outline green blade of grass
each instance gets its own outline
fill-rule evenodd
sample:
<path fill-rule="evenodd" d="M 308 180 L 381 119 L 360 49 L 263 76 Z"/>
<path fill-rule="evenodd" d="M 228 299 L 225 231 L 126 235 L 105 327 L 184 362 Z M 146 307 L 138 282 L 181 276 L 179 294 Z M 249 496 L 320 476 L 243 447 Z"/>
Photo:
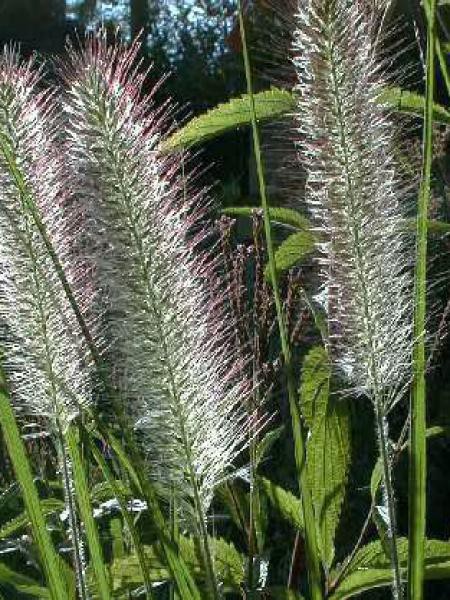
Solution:
<path fill-rule="evenodd" d="M 110 587 L 108 581 L 102 549 L 96 524 L 93 515 L 93 513 L 83 459 L 80 452 L 79 445 L 79 435 L 78 431 L 74 425 L 70 425 L 65 435 L 65 439 L 68 447 L 69 453 L 73 468 L 74 486 L 77 502 L 85 529 L 91 557 L 91 562 L 101 600 L 111 600 Z"/>
<path fill-rule="evenodd" d="M 66 600 L 67 594 L 59 568 L 59 559 L 53 546 L 42 511 L 37 491 L 35 485 L 30 465 L 27 458 L 25 449 L 15 417 L 14 413 L 9 401 L 4 375 L 0 371 L 0 420 L 6 445 L 9 453 L 18 482 L 21 488 L 25 507 L 29 517 L 34 539 L 37 546 L 52 600 Z"/>
<path fill-rule="evenodd" d="M 411 395 L 411 420 L 409 454 L 409 540 L 408 565 L 408 600 L 422 600 L 423 596 L 425 530 L 426 516 L 426 386 L 425 377 L 426 367 L 425 344 L 426 308 L 427 248 L 427 220 L 430 191 L 433 154 L 433 105 L 435 85 L 435 45 L 436 34 L 435 30 L 436 0 L 430 0 L 428 4 L 427 19 L 427 58 L 426 99 L 424 119 L 424 155 L 417 221 L 417 250 L 415 284 L 414 347 L 413 358 L 414 378 Z"/>
<path fill-rule="evenodd" d="M 87 433 L 88 442 L 92 453 L 106 480 L 110 486 L 113 493 L 118 502 L 125 522 L 130 533 L 141 571 L 145 587 L 145 591 L 147 600 L 153 600 L 151 584 L 148 574 L 149 572 L 146 557 L 135 526 L 133 521 L 127 508 L 127 502 L 116 482 L 115 478 L 105 459 L 89 433 Z"/>
<path fill-rule="evenodd" d="M 121 465 L 126 471 L 135 486 L 143 496 L 147 503 L 149 511 L 153 519 L 153 524 L 157 533 L 161 548 L 171 574 L 174 578 L 180 597 L 184 600 L 201 600 L 201 596 L 197 586 L 187 566 L 170 538 L 170 533 L 159 505 L 157 497 L 152 485 L 145 477 L 145 471 L 138 456 L 133 455 L 133 463 L 129 458 L 118 440 L 103 428 L 100 432 L 105 441 L 110 445 Z"/>
<path fill-rule="evenodd" d="M 288 339 L 280 294 L 278 284 L 269 207 L 266 191 L 266 187 L 262 156 L 253 91 L 253 87 L 251 71 L 242 6 L 239 0 L 238 5 L 239 20 L 247 85 L 247 91 L 250 102 L 251 122 L 258 181 L 264 220 L 264 225 L 269 264 L 269 269 L 272 285 L 285 370 L 294 441 L 294 447 L 298 481 L 301 497 L 303 517 L 305 532 L 305 545 L 310 595 L 312 600 L 322 600 L 323 596 L 320 562 L 312 500 L 305 464 L 306 456 L 304 427 L 301 420 L 295 378 L 293 370 L 291 351 Z"/>
<path fill-rule="evenodd" d="M 450 74 L 447 64 L 446 52 L 447 54 L 448 52 L 439 39 L 435 31 L 434 36 L 434 49 L 437 57 L 448 95 L 450 96 Z M 423 5 L 428 23 L 435 29 L 436 10 L 433 7 L 434 0 L 424 0 Z"/>

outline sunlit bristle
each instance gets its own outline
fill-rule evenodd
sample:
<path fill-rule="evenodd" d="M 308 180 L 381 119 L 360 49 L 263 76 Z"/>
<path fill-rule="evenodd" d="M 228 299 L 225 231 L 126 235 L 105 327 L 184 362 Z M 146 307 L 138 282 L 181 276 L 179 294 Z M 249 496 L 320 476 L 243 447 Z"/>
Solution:
<path fill-rule="evenodd" d="M 248 384 L 243 376 L 244 366 L 233 353 L 232 329 L 224 307 L 224 291 L 218 283 L 216 260 L 201 250 L 213 241 L 205 225 L 207 206 L 203 192 L 193 192 L 192 183 L 183 175 L 190 159 L 183 154 L 173 157 L 164 156 L 159 150 L 164 128 L 164 115 L 142 93 L 144 78 L 135 68 L 137 44 L 126 50 L 118 45 L 109 48 L 100 34 L 88 39 L 84 51 L 70 50 L 70 64 L 64 69 L 68 90 L 64 103 L 68 126 L 68 154 L 76 192 L 88 216 L 89 249 L 98 268 L 98 283 L 105 306 L 104 317 L 113 367 L 125 407 L 143 436 L 151 473 L 163 487 L 179 494 L 180 501 L 195 504 L 196 487 L 199 491 L 202 511 L 206 515 L 214 489 L 228 474 L 235 459 L 247 442 L 247 415 L 244 409 Z"/>
<path fill-rule="evenodd" d="M 399 179 L 396 161 L 397 139 L 392 119 L 376 101 L 383 87 L 382 67 L 376 59 L 372 42 L 370 21 L 358 7 L 342 0 L 327 2 L 312 0 L 309 7 L 298 15 L 298 27 L 295 37 L 295 64 L 299 78 L 298 99 L 299 146 L 308 171 L 307 202 L 323 241 L 320 247 L 324 296 L 330 323 L 330 338 L 335 360 L 357 391 L 372 393 L 376 370 L 378 387 L 383 390 L 386 406 L 396 402 L 398 392 L 410 378 L 411 362 L 411 294 L 412 282 L 410 270 L 412 244 L 405 233 L 404 216 L 408 187 Z"/>
<path fill-rule="evenodd" d="M 66 427 L 69 421 L 80 412 L 80 408 L 91 400 L 89 362 L 86 356 L 83 340 L 33 215 L 35 211 L 67 272 L 67 276 L 76 289 L 82 275 L 78 262 L 69 262 L 71 222 L 65 217 L 69 199 L 64 189 L 64 168 L 58 147 L 58 133 L 55 104 L 52 91 L 39 91 L 41 75 L 32 62 L 21 62 L 15 51 L 6 47 L 0 59 L 0 310 L 2 345 L 5 351 L 4 364 L 14 405 L 21 414 L 31 414 L 49 417 L 50 427 L 58 422 L 58 427 Z M 84 303 L 84 296 L 79 294 L 80 305 Z"/>

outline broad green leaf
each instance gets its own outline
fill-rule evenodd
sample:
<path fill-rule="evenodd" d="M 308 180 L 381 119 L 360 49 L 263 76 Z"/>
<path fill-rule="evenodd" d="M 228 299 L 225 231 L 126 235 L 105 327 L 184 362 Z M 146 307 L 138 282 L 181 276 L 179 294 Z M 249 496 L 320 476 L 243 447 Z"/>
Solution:
<path fill-rule="evenodd" d="M 328 355 L 323 346 L 316 346 L 311 349 L 305 357 L 303 362 L 301 375 L 300 396 L 302 415 L 309 429 L 313 429 L 315 419 L 321 417 L 325 416 L 328 403 L 330 376 L 330 364 Z"/>
<path fill-rule="evenodd" d="M 219 538 L 209 538 L 214 557 L 216 570 L 218 579 L 223 583 L 224 591 L 238 591 L 245 577 L 245 557 L 239 553 L 231 543 Z M 129 556 L 114 560 L 110 568 L 114 593 L 135 589 L 143 585 L 143 579 L 137 558 L 134 554 Z M 180 543 L 179 548 L 180 554 L 199 584 L 204 585 L 204 573 L 201 560 L 199 560 L 194 541 L 190 538 L 180 536 Z M 168 581 L 169 573 L 166 567 L 161 563 L 159 551 L 153 546 L 144 546 L 147 562 L 149 566 L 149 577 L 152 582 Z"/>
<path fill-rule="evenodd" d="M 344 600 L 361 594 L 366 591 L 381 587 L 386 587 L 392 585 L 392 573 L 390 560 L 384 551 L 382 543 L 378 540 L 361 548 L 352 560 L 344 577 L 337 587 L 329 597 L 329 600 Z M 450 542 L 435 540 L 427 540 L 425 546 L 425 579 L 445 579 L 450 578 Z M 405 578 L 406 574 L 408 553 L 408 542 L 405 538 L 401 538 L 398 543 L 399 559 Z M 331 574 L 330 582 L 336 577 L 337 571 Z"/>
<path fill-rule="evenodd" d="M 281 436 L 284 430 L 284 426 L 283 425 L 273 429 L 269 430 L 258 443 L 256 449 L 256 467 L 264 459 L 271 449 L 275 443 Z"/>
<path fill-rule="evenodd" d="M 28 513 L 24 512 L 0 527 L 0 540 L 17 535 L 22 529 L 30 526 L 30 520 Z M 62 512 L 65 507 L 65 503 L 58 499 L 51 498 L 49 499 L 45 499 L 40 501 L 41 510 L 44 517 L 48 516 L 56 512 Z"/>
<path fill-rule="evenodd" d="M 290 492 L 277 485 L 265 478 L 260 478 L 261 486 L 270 502 L 283 518 L 293 525 L 297 529 L 301 531 L 303 530 L 302 508 L 300 499 Z"/>
<path fill-rule="evenodd" d="M 322 347 L 315 347 L 309 352 L 304 361 L 300 390 L 300 396 L 302 411 L 310 431 L 307 446 L 307 466 L 318 532 L 318 538 L 323 562 L 329 568 L 332 564 L 335 552 L 334 541 L 342 506 L 350 461 L 350 419 L 347 402 L 343 399 L 338 400 L 330 394 L 331 367 L 327 351 Z"/>
<path fill-rule="evenodd" d="M 300 231 L 311 231 L 311 224 L 307 217 L 295 210 L 289 208 L 277 207 L 269 207 L 269 213 L 271 222 L 275 224 L 279 224 L 294 228 Z M 261 210 L 261 208 L 249 206 L 233 207 L 224 208 L 222 212 L 229 216 L 238 217 L 240 216 L 251 217 L 255 210 Z"/>
<path fill-rule="evenodd" d="M 310 255 L 315 250 L 316 237 L 309 231 L 304 229 L 304 231 L 293 234 L 286 238 L 279 247 L 275 250 L 275 263 L 277 274 L 280 274 L 288 270 L 300 261 Z M 269 279 L 268 266 L 267 264 L 265 271 L 266 277 Z"/>
<path fill-rule="evenodd" d="M 239 98 L 232 99 L 227 103 L 221 104 L 205 113 L 194 118 L 178 131 L 166 140 L 162 147 L 163 152 L 169 152 L 192 146 L 241 127 L 250 125 L 251 119 L 249 97 L 245 95 Z M 256 110 L 256 115 L 259 121 L 271 121 L 294 113 L 297 109 L 295 95 L 291 92 L 276 88 L 254 94 Z M 424 98 L 419 94 L 396 87 L 387 87 L 379 97 L 379 101 L 395 111 L 409 114 L 423 118 L 424 106 Z M 434 107 L 434 119 L 437 123 L 450 124 L 450 112 L 444 107 L 436 103 Z"/>
<path fill-rule="evenodd" d="M 384 104 L 397 111 L 421 117 L 423 117 L 425 106 L 425 100 L 423 96 L 417 93 L 402 89 L 398 87 L 389 87 L 384 89 L 383 93 L 379 97 L 380 103 Z M 436 103 L 434 105 L 434 121 L 443 124 L 450 124 L 450 111 L 443 106 Z"/>
<path fill-rule="evenodd" d="M 189 147 L 203 142 L 227 131 L 238 129 L 239 127 L 249 125 L 251 118 L 250 104 L 248 94 L 239 98 L 235 98 L 210 110 L 206 113 L 194 118 L 185 126 L 170 137 L 164 144 L 162 150 L 168 152 Z M 291 92 L 274 88 L 254 95 L 256 114 L 257 118 L 260 122 L 275 119 L 292 112 L 295 107 L 295 102 Z"/>
<path fill-rule="evenodd" d="M 5 585 L 9 585 L 16 589 L 19 592 L 28 596 L 43 599 L 41 600 L 53 598 L 48 590 L 40 586 L 39 583 L 28 577 L 22 574 L 18 573 L 2 563 L 0 563 L 0 586 Z M 66 595 L 58 600 L 66 599 Z"/>

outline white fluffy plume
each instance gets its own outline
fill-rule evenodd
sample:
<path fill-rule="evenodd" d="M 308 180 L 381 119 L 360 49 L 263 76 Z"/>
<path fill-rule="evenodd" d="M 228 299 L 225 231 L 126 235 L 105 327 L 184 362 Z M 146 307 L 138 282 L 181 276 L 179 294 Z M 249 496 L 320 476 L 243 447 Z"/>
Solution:
<path fill-rule="evenodd" d="M 63 188 L 64 181 L 63 166 L 57 144 L 57 129 L 55 105 L 50 91 L 38 91 L 41 75 L 32 62 L 22 63 L 13 49 L 5 48 L 0 59 L 0 311 L 1 343 L 5 352 L 4 364 L 10 387 L 12 400 L 18 412 L 48 417 L 50 423 L 64 429 L 72 418 L 79 413 L 80 407 L 90 402 L 90 381 L 89 364 L 76 322 L 33 216 L 34 210 L 45 227 L 71 282 L 76 289 L 79 274 L 77 264 L 66 261 L 70 236 L 69 222 L 63 217 L 68 200 Z"/>
<path fill-rule="evenodd" d="M 229 339 L 232 330 L 224 306 L 224 294 L 217 282 L 216 264 L 199 246 L 211 243 L 202 224 L 205 211 L 203 194 L 193 194 L 181 175 L 181 163 L 186 157 L 168 158 L 159 152 L 163 114 L 152 107 L 150 98 L 141 98 L 144 76 L 134 68 L 138 45 L 127 50 L 119 45 L 108 47 L 101 34 L 88 39 L 84 51 L 70 50 L 70 63 L 64 72 L 68 89 L 64 102 L 68 125 L 68 155 L 79 200 L 87 216 L 88 247 L 98 268 L 98 284 L 105 307 L 105 331 L 122 399 L 142 435 L 150 464 L 150 474 L 169 490 L 175 490 L 183 506 L 194 507 L 197 520 L 204 520 L 216 486 L 226 476 L 247 440 L 247 415 L 245 411 L 245 395 L 248 391 L 241 362 L 235 356 Z"/>
<path fill-rule="evenodd" d="M 70 423 L 91 401 L 92 374 L 84 340 L 46 244 L 47 239 L 83 311 L 91 297 L 83 261 L 73 256 L 71 242 L 76 231 L 77 213 L 70 210 L 70 199 L 65 190 L 64 166 L 58 141 L 59 133 L 56 105 L 51 91 L 39 91 L 42 76 L 31 61 L 23 63 L 12 49 L 5 48 L 0 58 L 0 330 L 4 366 L 8 381 L 11 399 L 18 415 L 43 417 L 57 449 L 69 518 L 78 588 L 85 589 L 85 564 L 82 538 L 76 513 L 70 460 L 66 452 L 64 436 Z"/>
<path fill-rule="evenodd" d="M 393 571 L 393 590 L 396 598 L 403 596 L 396 540 L 395 502 L 391 468 L 387 413 L 403 395 L 411 377 L 412 327 L 411 241 L 407 239 L 403 214 L 408 189 L 398 176 L 396 157 L 398 140 L 393 121 L 377 100 L 383 89 L 383 63 L 379 61 L 378 34 L 374 34 L 380 25 L 380 14 L 366 3 L 343 0 L 309 0 L 299 4 L 294 46 L 294 62 L 299 82 L 297 86 L 299 147 L 307 172 L 306 200 L 321 238 L 320 250 L 324 305 L 328 316 L 330 354 L 354 393 L 365 395 L 373 402 L 383 475 L 383 487 Z"/>
<path fill-rule="evenodd" d="M 394 403 L 410 379 L 412 336 L 412 313 L 411 242 L 405 232 L 404 213 L 408 189 L 398 177 L 396 165 L 397 133 L 390 117 L 377 101 L 384 83 L 371 38 L 372 22 L 355 4 L 342 0 L 310 0 L 308 8 L 300 9 L 295 37 L 295 66 L 300 80 L 297 87 L 299 147 L 308 172 L 307 202 L 321 236 L 321 272 L 330 324 L 330 338 L 333 356 L 356 390 L 371 395 L 381 392 L 386 409 Z"/>

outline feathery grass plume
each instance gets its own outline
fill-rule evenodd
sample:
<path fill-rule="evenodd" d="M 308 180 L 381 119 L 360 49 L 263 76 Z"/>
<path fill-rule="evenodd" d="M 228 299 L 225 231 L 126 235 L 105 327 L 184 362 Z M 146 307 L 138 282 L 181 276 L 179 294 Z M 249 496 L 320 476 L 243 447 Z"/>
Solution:
<path fill-rule="evenodd" d="M 308 176 L 306 195 L 307 203 L 321 233 L 320 258 L 323 289 L 321 296 L 328 314 L 331 355 L 355 393 L 367 396 L 373 402 L 384 476 L 384 496 L 394 575 L 394 592 L 397 598 L 402 596 L 401 576 L 397 557 L 394 497 L 390 464 L 387 413 L 402 396 L 411 378 L 412 316 L 412 281 L 408 266 L 411 261 L 411 244 L 402 231 L 402 205 L 408 190 L 397 174 L 395 152 L 398 136 L 390 116 L 375 103 L 383 84 L 383 61 L 378 59 L 373 40 L 373 21 L 377 16 L 346 0 L 311 0 L 299 4 L 294 44 L 294 63 L 298 76 L 298 125 L 299 145 Z"/>
<path fill-rule="evenodd" d="M 70 241 L 73 223 L 64 217 L 69 200 L 64 189 L 64 167 L 58 147 L 58 122 L 53 94 L 50 90 L 40 90 L 42 71 L 35 68 L 33 61 L 21 62 L 17 52 L 11 48 L 5 48 L 0 59 L 0 339 L 4 353 L 3 362 L 16 412 L 23 417 L 39 415 L 45 417 L 48 429 L 58 449 L 70 520 L 72 540 L 80 590 L 85 589 L 83 550 L 75 513 L 70 461 L 65 447 L 64 434 L 70 423 L 91 400 L 90 367 L 82 337 L 33 216 L 34 210 L 38 213 L 75 289 L 84 277 L 76 262 L 70 261 Z"/>
<path fill-rule="evenodd" d="M 196 523 L 196 533 L 202 537 L 209 576 L 214 569 L 207 545 L 206 518 L 215 488 L 228 474 L 236 458 L 247 443 L 248 433 L 245 400 L 249 384 L 243 376 L 243 362 L 236 356 L 232 340 L 233 328 L 225 308 L 225 294 L 218 283 L 216 259 L 203 249 L 212 243 L 205 222 L 208 207 L 202 192 L 194 193 L 179 167 L 187 157 L 168 157 L 159 153 L 166 110 L 152 107 L 151 96 L 142 97 L 146 73 L 140 73 L 135 61 L 140 45 L 136 42 L 128 49 L 118 43 L 109 48 L 102 33 L 88 38 L 84 50 L 69 49 L 70 60 L 63 70 L 68 89 L 64 102 L 68 135 L 68 156 L 76 192 L 88 218 L 89 251 L 98 266 L 98 283 L 105 306 L 105 320 L 110 352 L 115 358 L 115 373 L 122 397 L 143 436 L 152 474 L 169 494 L 173 489 L 188 521 Z"/>

